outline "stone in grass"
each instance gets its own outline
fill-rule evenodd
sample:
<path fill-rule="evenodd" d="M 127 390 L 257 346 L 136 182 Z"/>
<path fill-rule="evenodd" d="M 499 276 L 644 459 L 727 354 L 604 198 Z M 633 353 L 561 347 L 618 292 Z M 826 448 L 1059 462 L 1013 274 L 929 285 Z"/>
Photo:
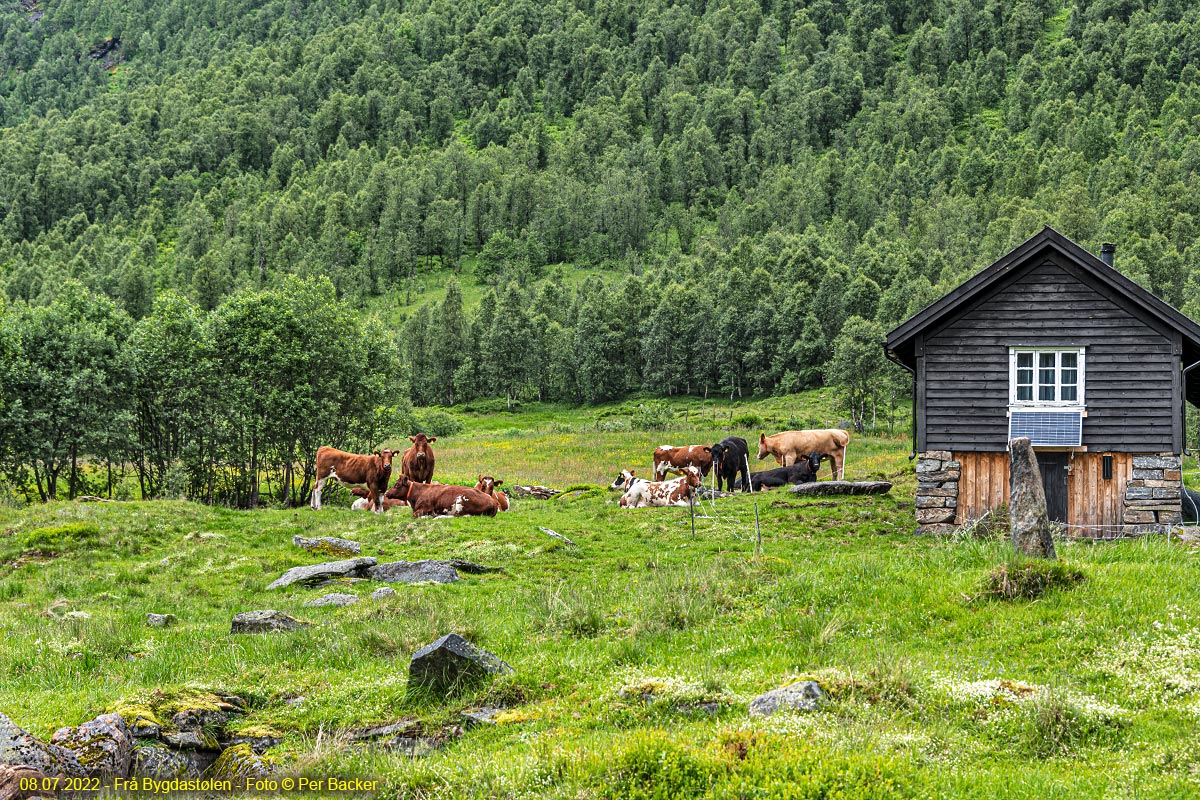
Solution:
<path fill-rule="evenodd" d="M 358 603 L 359 601 L 358 597 L 352 594 L 336 593 L 331 593 L 304 603 L 303 606 L 310 607 L 329 606 L 342 607 Z"/>
<path fill-rule="evenodd" d="M 361 552 L 361 544 L 355 541 L 332 537 L 324 537 L 308 538 L 297 535 L 293 537 L 293 544 L 307 551 L 333 556 L 350 557 L 359 556 Z"/>
<path fill-rule="evenodd" d="M 190 777 L 189 778 L 199 777 L 199 773 L 195 768 L 194 760 L 185 754 L 163 746 L 138 746 L 134 751 L 131 775 L 135 777 L 162 779 Z"/>
<path fill-rule="evenodd" d="M 421 560 L 413 562 L 402 561 L 380 564 L 371 568 L 367 576 L 376 581 L 391 583 L 414 583 L 423 582 L 450 583 L 460 580 L 457 571 L 448 561 Z"/>
<path fill-rule="evenodd" d="M 372 600 L 379 600 L 396 595 L 395 590 L 390 587 L 380 587 L 373 592 L 371 596 Z"/>
<path fill-rule="evenodd" d="M 146 618 L 147 625 L 151 627 L 158 627 L 163 628 L 172 626 L 177 621 L 177 617 L 172 614 L 163 614 L 147 613 Z"/>
<path fill-rule="evenodd" d="M 47 780 L 48 776 L 34 769 L 24 766 L 11 766 L 0 763 L 0 800 L 11 800 L 39 798 L 56 798 L 56 793 L 52 791 L 41 791 L 24 787 L 37 787 L 50 784 Z"/>
<path fill-rule="evenodd" d="M 1053 560 L 1056 556 L 1047 510 L 1044 488 L 1036 456 L 1029 438 L 1020 437 L 1010 440 L 1010 514 L 1012 542 L 1016 551 L 1025 555 Z"/>
<path fill-rule="evenodd" d="M 26 767 L 52 777 L 84 777 L 87 773 L 74 752 L 63 746 L 41 742 L 15 724 L 9 717 L 0 712 L 0 763 L 16 767 Z"/>
<path fill-rule="evenodd" d="M 749 707 L 749 716 L 769 716 L 782 709 L 788 709 L 807 712 L 816 711 L 826 696 L 815 681 L 801 681 L 762 694 L 752 700 Z"/>
<path fill-rule="evenodd" d="M 180 710 L 172 716 L 172 725 L 180 731 L 199 731 L 205 728 L 223 727 L 228 721 L 228 716 L 225 712 L 196 708 Z"/>
<path fill-rule="evenodd" d="M 215 779 L 238 780 L 263 777 L 271 772 L 271 760 L 254 752 L 250 744 L 240 743 L 228 746 L 207 770 L 206 777 Z"/>
<path fill-rule="evenodd" d="M 62 727 L 51 736 L 51 745 L 64 747 L 74 752 L 86 775 L 91 777 L 128 775 L 135 741 L 131 731 L 120 714 L 108 713 L 75 727 Z"/>
<path fill-rule="evenodd" d="M 410 683 L 436 691 L 449 689 L 493 675 L 512 673 L 513 668 L 496 656 L 471 644 L 458 634 L 450 633 L 418 650 L 412 657 L 409 670 Z"/>
<path fill-rule="evenodd" d="M 173 748 L 181 750 L 202 750 L 219 751 L 221 747 L 217 739 L 201 730 L 185 731 L 165 733 L 162 736 L 163 741 Z"/>
<path fill-rule="evenodd" d="M 460 715 L 471 724 L 480 725 L 496 725 L 495 716 L 505 710 L 504 709 L 492 707 L 480 707 L 478 708 L 469 708 L 462 711 Z"/>
<path fill-rule="evenodd" d="M 331 578 L 350 577 L 362 577 L 369 568 L 376 565 L 377 559 L 370 557 L 362 557 L 313 565 L 296 567 L 288 570 L 279 578 L 265 588 L 270 589 L 277 589 L 297 583 L 314 583 Z"/>
<path fill-rule="evenodd" d="M 231 634 L 281 632 L 298 630 L 310 626 L 310 623 L 302 622 L 276 610 L 256 610 L 237 614 L 232 618 L 231 629 Z"/>

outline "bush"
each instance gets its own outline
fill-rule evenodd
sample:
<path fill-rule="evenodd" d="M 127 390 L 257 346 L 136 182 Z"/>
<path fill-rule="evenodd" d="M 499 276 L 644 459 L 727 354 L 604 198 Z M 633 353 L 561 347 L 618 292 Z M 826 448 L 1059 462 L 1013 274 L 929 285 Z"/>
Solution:
<path fill-rule="evenodd" d="M 732 423 L 735 427 L 746 428 L 759 428 L 763 426 L 765 421 L 763 417 L 756 413 L 750 412 L 734 417 Z"/>
<path fill-rule="evenodd" d="M 419 432 L 423 432 L 432 437 L 450 436 L 462 432 L 464 425 L 462 419 L 440 408 L 426 408 L 417 410 L 413 414 L 412 429 L 408 435 L 414 435 Z"/>
<path fill-rule="evenodd" d="M 22 543 L 26 550 L 40 550 L 50 552 L 60 552 L 69 548 L 73 545 L 93 540 L 99 536 L 99 527 L 93 523 L 75 522 L 57 526 L 38 528 L 30 531 L 23 536 Z"/>
<path fill-rule="evenodd" d="M 674 420 L 674 414 L 670 408 L 665 402 L 657 401 L 649 401 L 637 406 L 632 415 L 631 424 L 634 430 L 644 431 L 665 430 Z"/>

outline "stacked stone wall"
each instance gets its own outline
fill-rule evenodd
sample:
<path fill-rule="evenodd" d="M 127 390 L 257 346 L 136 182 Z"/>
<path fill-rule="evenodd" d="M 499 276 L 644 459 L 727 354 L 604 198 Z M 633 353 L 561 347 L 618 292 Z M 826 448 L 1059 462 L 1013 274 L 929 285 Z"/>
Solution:
<path fill-rule="evenodd" d="M 1161 533 L 1182 524 L 1181 489 L 1181 457 L 1173 454 L 1135 454 L 1132 458 L 1132 474 L 1126 485 L 1122 519 L 1125 534 Z"/>
<path fill-rule="evenodd" d="M 916 494 L 916 517 L 918 525 L 917 532 L 923 534 L 945 533 L 953 530 L 957 512 L 961 464 L 953 459 L 952 453 L 948 451 L 928 451 L 919 455 L 916 467 L 918 482 Z"/>

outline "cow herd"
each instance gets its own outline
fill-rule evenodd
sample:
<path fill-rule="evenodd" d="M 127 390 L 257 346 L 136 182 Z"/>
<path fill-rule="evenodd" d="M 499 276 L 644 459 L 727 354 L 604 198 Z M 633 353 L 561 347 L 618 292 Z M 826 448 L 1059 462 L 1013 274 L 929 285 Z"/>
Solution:
<path fill-rule="evenodd" d="M 610 487 L 624 492 L 618 504 L 624 508 L 689 505 L 705 477 L 711 474 L 717 491 L 758 491 L 815 481 L 823 459 L 830 460 L 833 479 L 842 479 L 849 434 L 841 429 L 784 431 L 769 437 L 760 432 L 757 460 L 773 456 L 780 467 L 751 473 L 748 442 L 741 437 L 729 436 L 712 445 L 660 446 L 653 451 L 653 481 L 637 477 L 634 470 L 622 470 Z M 319 511 L 324 487 L 330 478 L 349 488 L 356 498 L 351 507 L 382 512 L 401 506 L 411 507 L 414 516 L 491 516 L 510 507 L 507 495 L 498 488 L 504 481 L 480 473 L 475 487 L 433 482 L 436 459 L 431 445 L 437 439 L 420 433 L 409 438 L 410 446 L 402 453 L 384 448 L 365 455 L 344 452 L 324 445 L 316 453 L 316 478 L 310 506 Z M 394 456 L 400 454 L 401 474 L 389 487 Z M 667 481 L 667 473 L 677 473 L 680 477 Z"/>

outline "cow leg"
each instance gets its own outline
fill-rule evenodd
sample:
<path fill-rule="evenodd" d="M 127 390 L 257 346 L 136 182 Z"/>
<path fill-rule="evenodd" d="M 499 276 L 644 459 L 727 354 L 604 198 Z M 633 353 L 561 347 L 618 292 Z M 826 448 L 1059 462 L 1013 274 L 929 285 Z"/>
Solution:
<path fill-rule="evenodd" d="M 321 495 L 323 487 L 328 478 L 327 477 L 317 479 L 313 489 L 310 501 L 310 505 L 313 510 L 320 510 L 321 506 Z"/>

